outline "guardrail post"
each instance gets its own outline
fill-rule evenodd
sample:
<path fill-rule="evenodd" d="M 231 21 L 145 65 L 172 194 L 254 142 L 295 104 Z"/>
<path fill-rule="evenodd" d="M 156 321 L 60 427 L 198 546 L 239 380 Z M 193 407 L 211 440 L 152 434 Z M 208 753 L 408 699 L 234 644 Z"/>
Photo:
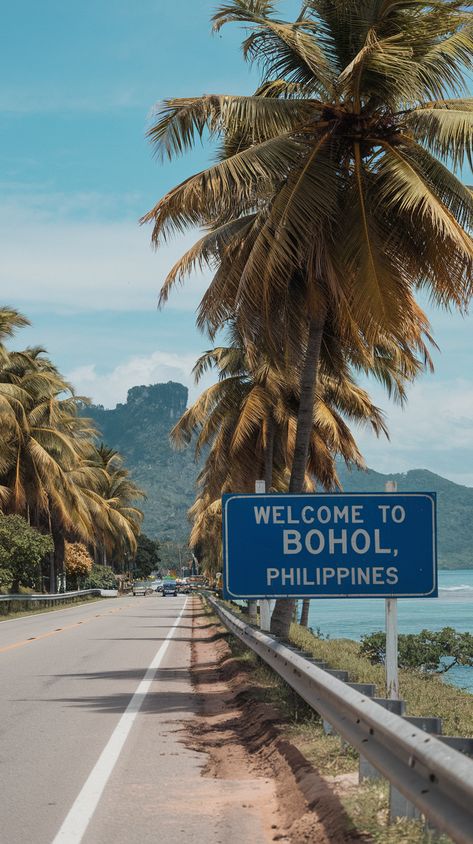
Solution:
<path fill-rule="evenodd" d="M 399 818 L 418 819 L 423 815 L 416 806 L 412 803 L 390 783 L 389 796 L 389 821 L 392 822 Z M 405 720 L 429 734 L 440 736 L 442 729 L 442 719 L 435 717 L 427 717 L 405 716 Z"/>
<path fill-rule="evenodd" d="M 383 778 L 382 776 L 375 766 L 360 754 L 359 759 L 359 783 L 366 779 L 374 780 Z M 372 699 L 381 706 L 391 712 L 398 715 L 403 716 L 406 709 L 406 703 L 402 700 L 394 700 L 386 698 L 378 698 L 373 695 Z M 368 694 L 367 696 L 372 696 Z"/>

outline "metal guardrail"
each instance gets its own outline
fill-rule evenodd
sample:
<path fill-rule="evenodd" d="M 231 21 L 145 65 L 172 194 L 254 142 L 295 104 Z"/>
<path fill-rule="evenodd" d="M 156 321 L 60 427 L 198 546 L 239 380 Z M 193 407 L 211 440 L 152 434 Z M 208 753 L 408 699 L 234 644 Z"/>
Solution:
<path fill-rule="evenodd" d="M 40 602 L 45 601 L 62 601 L 72 598 L 90 595 L 101 595 L 101 589 L 90 589 L 88 590 L 79 590 L 70 592 L 46 594 L 16 594 L 0 595 L 0 602 L 13 601 L 19 601 L 32 602 L 36 601 Z"/>
<path fill-rule="evenodd" d="M 425 815 L 428 820 L 459 844 L 473 844 L 473 761 L 422 730 L 413 726 L 401 717 L 386 710 L 365 696 L 297 654 L 272 636 L 259 631 L 242 621 L 221 605 L 211 596 L 206 597 L 227 629 L 270 666 L 353 747 L 378 769 L 387 780 Z"/>

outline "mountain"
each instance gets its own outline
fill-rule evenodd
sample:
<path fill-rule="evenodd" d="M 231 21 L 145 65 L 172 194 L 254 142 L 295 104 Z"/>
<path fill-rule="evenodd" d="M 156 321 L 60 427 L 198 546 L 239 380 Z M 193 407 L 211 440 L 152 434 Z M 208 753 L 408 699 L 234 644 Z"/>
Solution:
<path fill-rule="evenodd" d="M 84 409 L 84 414 L 93 419 L 105 442 L 122 453 L 134 480 L 146 491 L 148 497 L 142 506 L 145 516 L 143 528 L 146 533 L 165 542 L 176 541 L 183 544 L 188 534 L 187 511 L 194 499 L 195 484 L 198 468 L 194 462 L 192 447 L 180 452 L 173 451 L 169 442 L 169 431 L 186 408 L 188 395 L 187 388 L 177 382 L 147 386 L 136 386 L 129 390 L 126 404 L 119 404 L 111 411 L 95 405 Z M 342 464 L 339 468 L 340 479 L 345 491 L 382 492 L 387 479 L 397 481 L 399 491 L 433 491 L 437 492 L 439 561 L 442 568 L 473 568 L 473 489 L 456 484 L 427 470 L 418 469 L 402 474 L 385 475 L 374 471 L 347 470 Z"/>
<path fill-rule="evenodd" d="M 126 404 L 119 404 L 112 411 L 96 405 L 85 408 L 83 414 L 93 420 L 105 442 L 122 454 L 134 480 L 147 494 L 147 500 L 139 504 L 145 515 L 143 530 L 149 535 L 163 541 L 172 540 L 185 543 L 188 532 L 187 510 L 193 503 L 196 477 L 198 469 L 194 462 L 192 448 L 177 453 L 170 446 L 169 431 L 187 407 L 188 389 L 179 383 L 170 382 L 148 386 L 136 386 L 128 391 Z"/>
<path fill-rule="evenodd" d="M 457 569 L 464 568 L 473 568 L 473 488 L 459 485 L 425 469 L 410 470 L 406 473 L 385 475 L 372 470 L 362 471 L 350 471 L 344 466 L 339 466 L 340 480 L 346 492 L 354 491 L 375 492 L 383 491 L 386 480 L 396 480 L 398 492 L 407 492 L 424 491 L 437 493 L 438 541 L 439 564 L 441 568 Z"/>

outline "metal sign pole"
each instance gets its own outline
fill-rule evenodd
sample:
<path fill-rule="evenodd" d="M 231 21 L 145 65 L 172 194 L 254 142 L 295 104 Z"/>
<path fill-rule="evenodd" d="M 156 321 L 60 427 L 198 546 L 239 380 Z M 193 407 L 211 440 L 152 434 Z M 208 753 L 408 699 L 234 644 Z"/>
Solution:
<path fill-rule="evenodd" d="M 385 662 L 386 678 L 387 698 L 398 700 L 399 698 L 398 653 L 398 633 L 397 610 L 397 598 L 389 598 L 385 600 L 385 614 L 386 648 Z M 385 484 L 385 492 L 390 493 L 397 492 L 397 482 L 388 480 Z"/>
<path fill-rule="evenodd" d="M 270 630 L 272 607 L 272 602 L 266 599 L 260 599 L 259 606 L 260 604 L 260 627 L 262 631 L 269 632 Z M 266 491 L 266 485 L 265 480 L 255 480 L 255 493 L 260 494 L 264 494 Z"/>
<path fill-rule="evenodd" d="M 250 622 L 257 625 L 257 616 L 258 600 L 248 600 L 248 611 Z M 265 480 L 255 480 L 255 493 L 265 493 Z"/>

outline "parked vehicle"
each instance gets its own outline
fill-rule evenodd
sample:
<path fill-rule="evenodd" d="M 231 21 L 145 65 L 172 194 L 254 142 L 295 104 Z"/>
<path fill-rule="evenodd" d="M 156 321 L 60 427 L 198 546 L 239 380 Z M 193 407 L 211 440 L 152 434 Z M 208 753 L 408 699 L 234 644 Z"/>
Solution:
<path fill-rule="evenodd" d="M 140 595 L 145 595 L 149 594 L 153 591 L 149 582 L 141 581 L 137 581 L 133 583 L 133 596 Z"/>
<path fill-rule="evenodd" d="M 175 580 L 164 580 L 162 587 L 162 597 L 171 596 L 177 596 L 177 585 Z"/>

